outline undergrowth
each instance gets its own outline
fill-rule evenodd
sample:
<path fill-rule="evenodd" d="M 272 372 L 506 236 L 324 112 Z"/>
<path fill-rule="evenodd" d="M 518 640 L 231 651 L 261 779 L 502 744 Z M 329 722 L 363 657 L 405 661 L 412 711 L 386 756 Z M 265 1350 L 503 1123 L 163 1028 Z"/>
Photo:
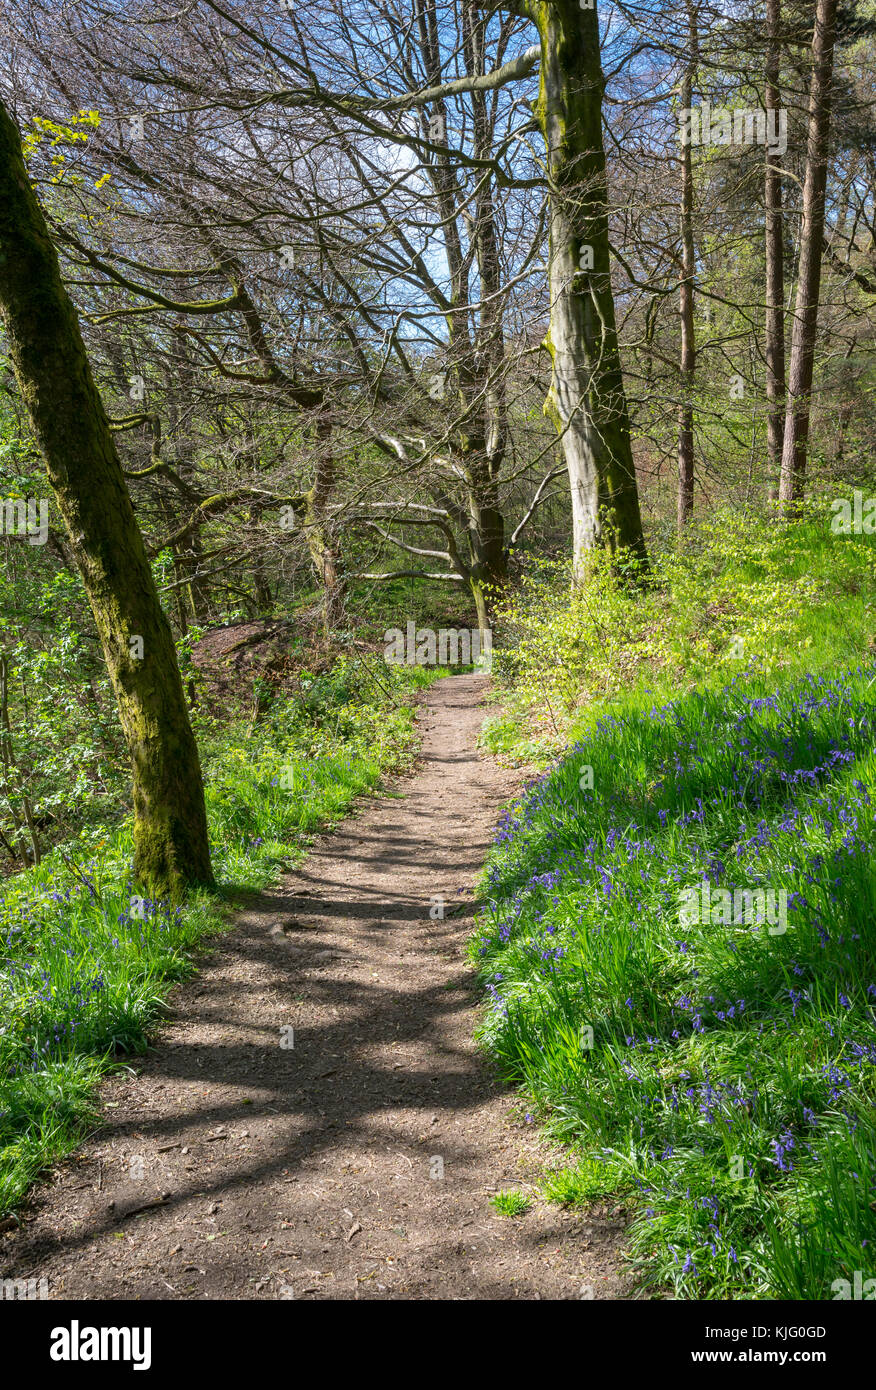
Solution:
<path fill-rule="evenodd" d="M 779 532 L 763 531 L 751 559 L 718 538 L 679 562 L 666 588 L 637 596 L 615 590 L 599 621 L 637 653 L 620 671 L 596 642 L 581 656 L 589 705 L 574 696 L 581 673 L 562 665 L 569 631 L 580 631 L 586 596 L 540 590 L 551 631 L 539 633 L 526 598 L 520 625 L 553 656 L 540 669 L 532 653 L 503 655 L 506 670 L 517 661 L 516 714 L 501 731 L 507 750 L 551 748 L 556 738 L 544 726 L 546 680 L 564 712 L 563 752 L 533 779 L 502 825 L 485 873 L 483 910 L 471 948 L 488 994 L 481 1039 L 551 1136 L 569 1146 L 569 1161 L 545 1177 L 545 1195 L 566 1204 L 620 1196 L 633 1213 L 628 1249 L 643 1282 L 683 1297 L 829 1299 L 876 1274 L 876 1031 L 876 666 L 866 653 L 873 596 L 871 539 L 840 540 L 813 521 Z M 727 656 L 732 638 L 741 637 L 744 661 Z M 659 696 L 671 672 L 677 693 Z"/>
<path fill-rule="evenodd" d="M 359 662 L 344 658 L 325 676 L 304 679 L 304 698 L 277 700 L 261 721 L 202 722 L 199 729 L 214 868 L 221 888 L 218 895 L 198 894 L 182 909 L 140 897 L 131 879 L 132 839 L 128 819 L 113 829 L 84 831 L 78 843 L 48 855 L 40 866 L 4 880 L 0 902 L 0 1216 L 16 1207 L 39 1171 L 75 1146 L 94 1113 L 96 1081 L 109 1069 L 142 1050 L 172 986 L 192 973 L 198 942 L 224 925 L 227 903 L 239 889 L 263 886 L 302 855 L 312 831 L 335 823 L 359 795 L 377 786 L 383 775 L 407 766 L 415 745 L 412 694 L 443 672 L 388 666 L 378 681 Z"/>

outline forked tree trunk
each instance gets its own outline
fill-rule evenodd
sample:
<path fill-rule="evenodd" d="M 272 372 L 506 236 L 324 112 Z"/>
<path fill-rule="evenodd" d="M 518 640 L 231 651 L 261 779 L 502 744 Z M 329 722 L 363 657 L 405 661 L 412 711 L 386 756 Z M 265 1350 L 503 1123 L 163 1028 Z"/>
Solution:
<path fill-rule="evenodd" d="M 629 416 L 621 371 L 610 271 L 605 157 L 602 136 L 603 73 L 601 67 L 597 8 L 582 9 L 577 0 L 526 0 L 526 8 L 541 37 L 540 92 L 537 114 L 547 149 L 551 204 L 549 285 L 551 305 L 547 346 L 552 358 L 552 381 L 544 412 L 553 420 L 560 435 L 570 482 L 573 523 L 573 562 L 577 580 L 587 571 L 587 552 L 606 545 L 616 558 L 635 557 L 645 566 L 647 559 L 630 438 Z"/>
<path fill-rule="evenodd" d="M 779 499 L 787 505 L 803 498 L 804 490 L 820 286 L 830 123 L 837 0 L 817 0 L 812 50 L 812 72 L 810 82 L 806 168 L 803 190 L 798 282 L 792 335 Z"/>
<path fill-rule="evenodd" d="M 19 132 L 0 103 L 0 306 L 16 376 L 88 596 L 110 675 L 133 770 L 135 877 L 153 894 L 179 896 L 187 885 L 213 883 L 200 760 L 189 720 L 169 623 L 162 609 L 102 403 L 92 377 L 75 310 L 62 284 L 56 252 L 25 170 Z"/>
<path fill-rule="evenodd" d="M 781 155 L 766 149 L 765 191 L 766 318 L 765 339 L 767 411 L 768 493 L 771 500 L 777 497 L 783 450 L 785 401 L 784 284 L 784 230 L 783 225 Z M 781 109 L 780 75 L 780 46 L 781 0 L 767 0 L 767 45 L 765 103 L 767 111 Z"/>

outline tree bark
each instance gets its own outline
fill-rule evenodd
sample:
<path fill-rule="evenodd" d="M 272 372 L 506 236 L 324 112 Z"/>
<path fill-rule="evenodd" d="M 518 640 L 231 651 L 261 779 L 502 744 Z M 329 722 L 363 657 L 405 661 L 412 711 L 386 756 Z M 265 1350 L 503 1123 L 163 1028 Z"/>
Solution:
<path fill-rule="evenodd" d="M 837 0 L 817 0 L 812 50 L 806 167 L 803 192 L 798 281 L 792 337 L 779 497 L 787 507 L 804 496 L 808 437 L 820 287 L 830 124 Z"/>
<path fill-rule="evenodd" d="M 551 304 L 549 333 L 545 344 L 552 358 L 552 381 L 544 411 L 559 431 L 570 481 L 573 522 L 573 569 L 576 580 L 585 577 L 588 552 L 605 545 L 617 560 L 634 557 L 645 567 L 647 559 L 630 438 L 629 416 L 620 363 L 610 269 L 605 155 L 602 134 L 603 87 L 597 9 L 581 9 L 577 0 L 528 0 L 527 9 L 541 37 L 540 93 L 536 113 L 546 145 L 551 203 L 549 284 Z"/>
<path fill-rule="evenodd" d="M 499 482 L 507 445 L 507 407 L 504 376 L 505 365 L 502 284 L 492 178 L 482 178 L 478 186 L 473 236 L 476 250 L 481 301 L 478 311 L 475 339 L 460 378 L 466 421 L 463 428 L 464 470 L 468 485 L 469 530 L 472 589 L 482 633 L 486 626 L 488 605 L 499 596 L 507 583 L 507 554 L 505 544 L 505 522 L 500 499 Z M 477 5 L 464 0 L 462 7 L 463 45 L 467 73 L 474 78 L 484 74 L 484 19 L 478 18 Z M 493 133 L 485 92 L 476 90 L 471 93 L 475 155 L 488 160 L 492 151 Z"/>
<path fill-rule="evenodd" d="M 162 609 L 104 409 L 92 377 L 76 314 L 62 283 L 57 257 L 41 210 L 27 178 L 18 129 L 0 103 L 0 310 L 9 339 L 11 360 L 83 582 L 103 648 L 132 765 L 134 816 L 134 874 L 153 896 L 180 896 L 188 884 L 213 884 L 202 779 L 197 748 L 191 728 L 169 623 Z"/>
<path fill-rule="evenodd" d="M 23 865 L 28 866 L 28 849 L 15 804 L 16 793 L 20 798 L 24 819 L 30 838 L 32 859 L 35 866 L 41 863 L 42 855 L 30 800 L 24 788 L 25 782 L 19 772 L 14 752 L 9 712 L 9 662 L 5 653 L 0 653 L 0 768 L 2 772 L 2 790 L 5 795 L 14 833 L 18 836 L 18 851 Z M 3 840 L 8 850 L 14 852 L 13 847 L 4 835 Z"/>
<path fill-rule="evenodd" d="M 316 433 L 319 446 L 314 484 L 305 496 L 303 519 L 306 541 L 313 565 L 324 591 L 323 610 L 323 622 L 326 633 L 343 625 L 346 604 L 347 584 L 342 555 L 336 527 L 329 517 L 328 508 L 336 487 L 336 463 L 332 448 L 332 426 L 327 420 L 317 422 Z"/>
<path fill-rule="evenodd" d="M 694 294 L 695 254 L 693 228 L 693 170 L 692 147 L 689 140 L 681 147 L 681 220 L 682 263 L 680 285 L 680 312 L 681 334 L 680 357 L 681 397 L 679 408 L 677 524 L 680 535 L 692 514 L 694 499 L 694 469 L 693 390 L 696 356 L 694 326 Z M 688 1 L 689 58 L 681 90 L 682 109 L 690 110 L 698 52 L 697 8 Z"/>
<path fill-rule="evenodd" d="M 783 450 L 785 401 L 784 276 L 784 228 L 783 224 L 781 155 L 766 150 L 765 187 L 766 321 L 765 326 L 766 385 L 767 401 L 768 491 L 771 501 L 777 497 Z M 767 0 L 767 44 L 765 102 L 767 111 L 781 109 L 780 75 L 780 56 L 781 0 Z"/>
<path fill-rule="evenodd" d="M 469 503 L 472 521 L 469 533 L 470 563 L 469 581 L 477 609 L 479 626 L 482 634 L 488 625 L 488 611 L 507 585 L 507 554 L 504 541 L 505 528 L 503 515 L 498 504 L 496 484 L 483 479 L 480 487 L 471 489 Z"/>

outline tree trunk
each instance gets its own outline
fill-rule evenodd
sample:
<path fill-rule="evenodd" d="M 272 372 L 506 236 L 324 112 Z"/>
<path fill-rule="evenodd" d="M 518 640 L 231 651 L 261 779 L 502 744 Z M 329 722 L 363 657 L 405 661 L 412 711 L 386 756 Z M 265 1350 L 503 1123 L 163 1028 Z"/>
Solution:
<path fill-rule="evenodd" d="M 536 112 L 547 149 L 551 203 L 549 284 L 551 305 L 550 330 L 545 344 L 552 358 L 552 380 L 545 409 L 560 434 L 570 482 L 573 520 L 573 563 L 576 580 L 587 571 L 587 552 L 605 545 L 617 559 L 632 556 L 647 564 L 635 470 L 632 456 L 628 410 L 621 371 L 610 272 L 606 178 L 601 113 L 604 84 L 600 56 L 597 8 L 581 10 L 577 0 L 529 0 L 527 9 L 541 37 L 540 94 Z"/>
<path fill-rule="evenodd" d="M 185 588 L 185 571 L 178 546 L 172 544 L 170 548 L 174 579 L 172 591 L 172 601 L 178 629 L 181 637 L 188 635 L 188 618 Z M 160 495 L 158 501 L 164 527 L 168 534 L 172 534 L 173 524 L 170 507 L 166 496 Z"/>
<path fill-rule="evenodd" d="M 693 230 L 693 171 L 692 148 L 689 140 L 681 147 L 681 216 L 682 270 L 680 284 L 680 311 L 681 333 L 680 357 L 681 399 L 679 408 L 677 526 L 680 535 L 693 512 L 694 488 L 693 386 L 696 359 L 694 329 L 694 292 L 695 254 Z M 690 110 L 698 51 L 697 9 L 688 3 L 688 19 L 690 52 L 681 92 L 681 105 L 684 110 Z"/>
<path fill-rule="evenodd" d="M 505 381 L 504 299 L 492 177 L 480 178 L 475 202 L 476 216 L 472 234 L 475 244 L 480 285 L 480 303 L 473 352 L 466 366 L 465 401 L 467 418 L 475 417 L 479 423 L 473 432 L 465 425 L 467 458 L 464 464 L 469 487 L 472 584 L 482 635 L 487 623 L 487 608 L 507 585 L 507 555 L 505 545 L 505 521 L 501 507 L 499 481 L 507 447 L 507 407 Z M 485 19 L 478 16 L 477 4 L 464 0 L 461 9 L 466 72 L 471 76 L 482 76 L 485 71 Z M 471 92 L 475 155 L 486 160 L 491 157 L 494 137 L 487 95 L 482 91 Z"/>
<path fill-rule="evenodd" d="M 321 447 L 317 460 L 314 484 L 306 495 L 303 519 L 306 541 L 312 562 L 324 591 L 323 618 L 326 634 L 344 623 L 347 585 L 338 537 L 327 510 L 336 485 L 336 464 L 331 448 L 331 424 L 321 420 L 317 425 L 316 435 Z"/>
<path fill-rule="evenodd" d="M 29 855 L 22 824 L 15 807 L 15 796 L 20 797 L 24 819 L 30 838 L 30 855 L 35 865 L 40 864 L 42 858 L 39 840 L 29 797 L 24 789 L 24 778 L 20 775 L 14 753 L 9 712 L 9 662 L 5 653 L 0 653 L 0 767 L 2 771 L 2 790 L 5 796 L 14 833 L 18 836 L 18 853 L 24 866 L 28 866 Z M 13 847 L 4 835 L 5 846 L 15 855 Z"/>
<path fill-rule="evenodd" d="M 801 499 L 804 493 L 808 436 L 820 286 L 831 106 L 837 0 L 817 0 L 812 50 L 806 167 L 803 193 L 797 294 L 793 325 L 779 497 L 787 505 Z"/>
<path fill-rule="evenodd" d="M 482 478 L 480 487 L 470 489 L 469 501 L 471 520 L 469 534 L 470 564 L 470 583 L 477 608 L 479 628 L 482 634 L 489 625 L 488 612 L 507 585 L 507 555 L 504 539 L 505 531 L 504 518 L 498 504 L 496 485 Z"/>
<path fill-rule="evenodd" d="M 188 580 L 186 587 L 193 619 L 197 624 L 205 624 L 210 621 L 211 609 L 210 582 L 205 573 L 202 543 L 200 537 L 200 529 L 196 527 L 192 530 L 187 542 L 188 548 L 183 560 Z"/>
<path fill-rule="evenodd" d="M 767 400 L 768 490 L 771 501 L 777 497 L 783 450 L 785 399 L 784 278 L 784 229 L 783 225 L 781 156 L 766 149 L 765 187 L 766 322 L 765 327 L 766 386 Z M 781 109 L 780 77 L 780 51 L 781 0 L 767 0 L 767 45 L 765 103 L 767 111 Z"/>
<path fill-rule="evenodd" d="M 74 308 L 62 284 L 56 252 L 24 167 L 19 132 L 0 103 L 0 305 L 16 376 L 91 606 L 113 687 L 133 769 L 134 875 L 153 895 L 179 896 L 188 884 L 213 884 L 200 760 L 188 716 L 169 623 L 162 609 L 103 406 L 95 387 Z"/>
<path fill-rule="evenodd" d="M 267 618 L 272 616 L 274 609 L 274 601 L 268 577 L 261 560 L 256 560 L 253 576 L 253 605 L 256 617 Z"/>

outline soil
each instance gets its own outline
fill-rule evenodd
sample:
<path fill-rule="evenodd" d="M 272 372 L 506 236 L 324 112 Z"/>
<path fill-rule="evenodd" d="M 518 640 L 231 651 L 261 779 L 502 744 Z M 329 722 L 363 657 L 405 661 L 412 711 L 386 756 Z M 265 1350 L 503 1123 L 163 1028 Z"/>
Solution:
<path fill-rule="evenodd" d="M 476 884 L 501 806 L 515 791 L 520 777 L 477 752 L 485 676 L 461 676 L 437 682 L 425 695 L 419 721 L 423 749 L 418 767 L 315 843 L 301 869 L 272 891 L 252 896 L 230 930 L 214 941 L 195 980 L 177 989 L 151 1052 L 102 1087 L 103 1124 L 77 1152 L 36 1189 L 22 1228 L 0 1237 L 1 1277 L 47 1278 L 50 1299 L 602 1299 L 630 1297 L 631 1281 L 620 1256 L 623 1211 L 566 1212 L 540 1200 L 536 1184 L 551 1154 L 472 1040 L 481 1005 L 465 954 Z M 488 1199 L 510 1187 L 531 1193 L 534 1205 L 520 1217 L 500 1216 Z"/>

